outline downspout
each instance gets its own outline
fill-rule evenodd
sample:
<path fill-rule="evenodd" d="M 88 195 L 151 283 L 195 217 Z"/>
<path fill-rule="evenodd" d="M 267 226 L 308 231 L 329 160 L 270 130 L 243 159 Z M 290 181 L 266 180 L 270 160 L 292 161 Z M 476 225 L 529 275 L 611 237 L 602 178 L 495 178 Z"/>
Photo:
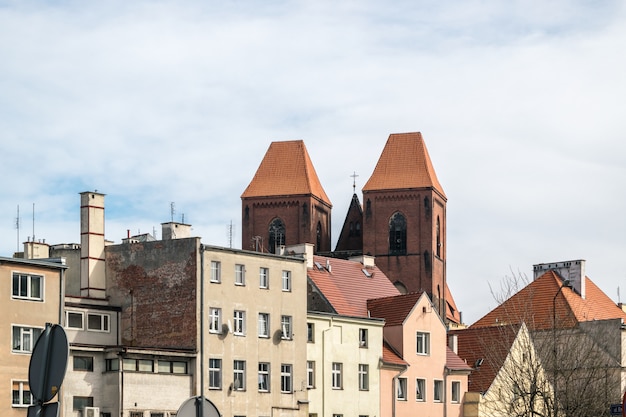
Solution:
<path fill-rule="evenodd" d="M 449 368 L 447 367 L 448 366 L 444 367 L 444 381 L 443 392 L 444 410 L 443 417 L 447 417 L 447 404 L 448 406 L 447 399 L 447 391 L 448 386 L 447 383 L 447 378 L 450 372 Z"/>
<path fill-rule="evenodd" d="M 200 394 L 202 402 L 204 398 L 204 251 L 205 249 L 203 244 L 200 244 Z M 204 406 L 199 408 L 198 417 L 203 417 L 204 411 Z"/>
<path fill-rule="evenodd" d="M 332 331 L 333 319 L 331 316 L 329 323 L 329 328 L 322 330 L 322 389 L 322 416 L 326 416 L 326 411 L 325 409 L 326 405 L 325 398 L 325 394 L 327 387 L 325 380 L 325 371 L 326 367 L 325 358 L 325 333 L 331 329 Z"/>

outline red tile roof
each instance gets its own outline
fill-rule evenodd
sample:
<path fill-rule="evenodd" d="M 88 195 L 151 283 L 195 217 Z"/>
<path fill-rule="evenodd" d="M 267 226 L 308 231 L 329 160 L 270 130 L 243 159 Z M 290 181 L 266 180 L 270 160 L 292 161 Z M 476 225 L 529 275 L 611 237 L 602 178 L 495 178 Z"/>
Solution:
<path fill-rule="evenodd" d="M 446 367 L 451 370 L 456 371 L 470 371 L 473 369 L 469 365 L 448 347 L 446 347 Z"/>
<path fill-rule="evenodd" d="M 483 393 L 488 390 L 504 362 L 519 331 L 520 325 L 514 325 L 512 326 L 497 326 L 450 331 L 451 334 L 456 334 L 458 338 L 458 356 L 465 361 L 470 366 L 474 368 L 468 379 L 468 390 L 471 392 L 479 392 Z"/>
<path fill-rule="evenodd" d="M 445 194 L 441 185 L 438 180 L 421 133 L 414 133 L 392 134 L 390 135 L 372 175 L 364 186 L 363 191 L 427 188 L 433 188 L 445 198 Z"/>
<path fill-rule="evenodd" d="M 555 271 L 549 270 L 472 325 L 472 328 L 514 323 L 525 322 L 530 330 L 548 330 L 553 328 L 553 311 L 556 316 L 556 325 L 560 328 L 567 328 L 575 326 L 579 322 L 621 318 L 626 320 L 626 313 L 620 308 L 586 276 L 586 295 L 584 299 L 571 288 L 565 287 L 558 293 L 563 281 Z M 557 296 L 555 302 L 556 310 L 552 310 L 555 295 Z"/>
<path fill-rule="evenodd" d="M 302 140 L 293 140 L 295 141 L 272 142 L 251 182 L 241 196 L 241 198 L 297 195 L 313 195 L 329 205 L 331 205 L 330 201 L 323 188 L 311 161 L 307 150 Z"/>
<path fill-rule="evenodd" d="M 405 294 L 392 296 L 383 298 L 372 298 L 367 301 L 367 307 L 371 317 L 381 318 L 385 318 L 385 326 L 397 326 L 402 325 L 407 317 L 415 306 L 420 297 L 422 296 L 423 292 L 414 292 Z"/>
<path fill-rule="evenodd" d="M 408 364 L 393 348 L 386 340 L 383 340 L 383 355 L 382 359 L 385 364 L 400 365 L 408 366 Z"/>
<path fill-rule="evenodd" d="M 368 317 L 367 300 L 371 298 L 383 297 L 400 294 L 399 292 L 383 272 L 375 266 L 366 268 L 359 262 L 319 256 L 314 256 L 314 267 L 308 270 L 308 276 L 331 304 L 337 314 L 356 317 Z M 328 261 L 330 265 L 330 272 L 326 267 Z M 367 271 L 370 277 L 366 276 L 363 269 Z M 321 270 L 317 265 L 322 266 Z"/>
<path fill-rule="evenodd" d="M 447 305 L 446 311 L 446 315 L 447 319 L 457 324 L 461 324 L 461 319 L 460 314 L 448 285 L 446 281 L 445 290 L 445 297 Z"/>

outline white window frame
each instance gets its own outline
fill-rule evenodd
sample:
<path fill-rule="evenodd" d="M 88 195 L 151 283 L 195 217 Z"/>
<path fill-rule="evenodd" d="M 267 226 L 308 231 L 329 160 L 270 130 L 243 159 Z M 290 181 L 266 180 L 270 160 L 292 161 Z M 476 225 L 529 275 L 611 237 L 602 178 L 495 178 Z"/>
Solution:
<path fill-rule="evenodd" d="M 209 332 L 218 334 L 222 332 L 221 308 L 213 307 L 209 307 Z"/>
<path fill-rule="evenodd" d="M 34 398 L 30 390 L 28 381 L 18 380 L 11 380 L 11 399 L 12 407 L 17 408 L 26 407 L 34 405 Z M 19 395 L 18 402 L 15 402 L 13 397 L 16 386 Z M 24 396 L 27 391 L 30 399 L 30 403 L 24 402 Z"/>
<path fill-rule="evenodd" d="M 367 364 L 359 364 L 358 366 L 359 388 L 360 391 L 369 391 L 369 365 Z"/>
<path fill-rule="evenodd" d="M 242 360 L 233 360 L 233 390 L 238 391 L 246 391 L 246 361 Z"/>
<path fill-rule="evenodd" d="M 368 346 L 368 329 L 364 328 L 359 328 L 359 347 L 363 348 L 367 348 Z"/>
<path fill-rule="evenodd" d="M 281 339 L 286 340 L 292 340 L 293 334 L 293 329 L 292 327 L 293 323 L 292 316 L 285 315 L 281 315 Z"/>
<path fill-rule="evenodd" d="M 269 313 L 259 313 L 258 316 L 258 336 L 264 338 L 268 338 L 270 335 L 270 317 Z"/>
<path fill-rule="evenodd" d="M 307 361 L 307 388 L 311 389 L 315 388 L 315 361 Z"/>
<path fill-rule="evenodd" d="M 219 261 L 211 261 L 211 265 L 210 282 L 215 283 L 221 283 L 221 262 Z"/>
<path fill-rule="evenodd" d="M 208 374 L 209 378 L 208 379 L 209 389 L 217 390 L 222 388 L 222 359 L 216 358 L 209 358 L 209 365 Z"/>
<path fill-rule="evenodd" d="M 110 324 L 111 320 L 109 314 L 99 313 L 89 313 L 88 311 L 86 323 L 87 331 L 93 332 L 110 333 Z M 99 328 L 92 328 L 90 325 L 90 317 L 99 317 Z"/>
<path fill-rule="evenodd" d="M 246 329 L 245 311 L 239 310 L 235 310 L 233 318 L 234 325 L 233 330 L 233 334 L 240 336 L 244 336 Z"/>
<path fill-rule="evenodd" d="M 342 373 L 343 369 L 343 364 L 338 362 L 333 362 L 331 367 L 332 383 L 331 387 L 335 390 L 339 390 L 343 388 L 343 377 Z"/>
<path fill-rule="evenodd" d="M 293 385 L 292 376 L 293 368 L 291 364 L 281 364 L 281 393 L 293 393 Z"/>
<path fill-rule="evenodd" d="M 416 353 L 419 355 L 430 355 L 430 333 L 418 331 L 416 334 Z"/>
<path fill-rule="evenodd" d="M 266 362 L 259 362 L 258 367 L 258 392 L 270 392 L 270 363 Z"/>
<path fill-rule="evenodd" d="M 396 396 L 397 400 L 404 401 L 408 400 L 407 399 L 407 379 L 405 378 L 397 378 L 396 383 Z"/>
<path fill-rule="evenodd" d="M 39 327 L 29 326 L 16 325 L 12 325 L 12 332 L 11 347 L 13 353 L 31 353 L 34 348 L 36 342 L 39 337 L 44 329 Z M 16 340 L 15 342 L 16 329 L 18 329 L 19 344 L 19 348 L 16 349 Z"/>
<path fill-rule="evenodd" d="M 459 381 L 452 381 L 451 384 L 451 402 L 454 403 L 460 403 L 461 386 L 461 382 Z"/>
<path fill-rule="evenodd" d="M 26 273 L 12 272 L 12 298 L 15 299 L 35 301 L 43 301 L 44 297 L 44 275 L 39 275 Z M 33 281 L 38 279 L 39 292 L 39 296 L 33 296 Z M 23 288 L 23 283 L 26 287 L 25 292 L 26 295 L 21 295 Z M 16 292 L 16 283 L 17 285 L 17 295 Z M 22 282 L 24 278 L 26 282 Z"/>
<path fill-rule="evenodd" d="M 245 265 L 241 264 L 235 264 L 235 285 L 241 286 L 245 286 Z"/>
<path fill-rule="evenodd" d="M 269 287 L 269 275 L 270 273 L 269 268 L 265 267 L 260 267 L 259 270 L 259 288 L 264 289 L 268 289 Z"/>
<path fill-rule="evenodd" d="M 85 327 L 84 322 L 84 312 L 78 311 L 66 311 L 66 319 L 65 324 L 66 322 L 65 328 L 69 329 L 84 330 Z M 80 316 L 80 323 L 81 321 L 80 327 L 71 326 L 70 323 L 70 315 L 76 315 Z"/>
<path fill-rule="evenodd" d="M 422 378 L 416 378 L 416 401 L 421 402 L 425 402 L 426 400 L 426 380 Z"/>
<path fill-rule="evenodd" d="M 307 342 L 311 343 L 315 343 L 315 324 L 310 322 L 307 322 Z"/>
<path fill-rule="evenodd" d="M 292 288 L 292 286 L 291 271 L 286 270 L 282 270 L 282 291 L 289 292 L 291 292 Z"/>
<path fill-rule="evenodd" d="M 434 380 L 433 385 L 433 402 L 439 403 L 443 402 L 443 393 L 444 385 L 443 380 Z"/>

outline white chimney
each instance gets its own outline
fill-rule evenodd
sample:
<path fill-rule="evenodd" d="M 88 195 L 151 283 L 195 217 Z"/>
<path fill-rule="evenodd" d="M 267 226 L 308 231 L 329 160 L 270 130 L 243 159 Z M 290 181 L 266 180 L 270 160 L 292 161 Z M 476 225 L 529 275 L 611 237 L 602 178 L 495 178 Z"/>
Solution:
<path fill-rule="evenodd" d="M 105 298 L 106 294 L 105 258 L 104 251 L 105 242 L 104 233 L 104 195 L 96 192 L 80 192 L 81 200 L 81 205 L 80 210 L 81 216 L 81 237 L 80 268 L 81 296 L 92 298 Z"/>

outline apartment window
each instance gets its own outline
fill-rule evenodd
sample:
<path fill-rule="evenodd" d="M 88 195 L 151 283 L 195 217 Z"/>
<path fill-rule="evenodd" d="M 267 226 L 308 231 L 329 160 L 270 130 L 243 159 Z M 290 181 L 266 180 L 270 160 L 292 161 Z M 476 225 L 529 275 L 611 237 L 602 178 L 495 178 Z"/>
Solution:
<path fill-rule="evenodd" d="M 113 371 L 119 371 L 119 359 L 115 358 L 111 358 L 109 359 L 105 359 L 105 370 L 110 372 Z"/>
<path fill-rule="evenodd" d="M 292 364 L 281 364 L 281 392 L 286 393 L 292 393 Z"/>
<path fill-rule="evenodd" d="M 222 380 L 221 376 L 222 360 L 220 359 L 209 359 L 209 389 L 221 389 L 221 380 Z"/>
<path fill-rule="evenodd" d="M 83 330 L 84 326 L 83 319 L 84 321 L 84 315 L 82 312 L 78 312 L 66 311 L 66 328 L 76 329 Z"/>
<path fill-rule="evenodd" d="M 87 328 L 89 331 L 104 332 L 109 332 L 109 328 L 110 316 L 107 314 L 96 314 L 88 313 L 87 316 Z"/>
<path fill-rule="evenodd" d="M 332 388 L 335 389 L 342 389 L 342 363 L 334 362 L 332 364 L 331 374 L 332 376 Z"/>
<path fill-rule="evenodd" d="M 436 380 L 434 381 L 434 385 L 433 398 L 434 402 L 442 402 L 443 398 L 443 381 L 441 380 Z"/>
<path fill-rule="evenodd" d="M 461 385 L 460 381 L 452 381 L 451 388 L 451 402 L 455 403 L 459 403 L 460 401 L 460 395 Z"/>
<path fill-rule="evenodd" d="M 265 289 L 269 288 L 269 269 L 262 266 L 259 270 L 259 287 L 263 289 Z"/>
<path fill-rule="evenodd" d="M 234 327 L 233 332 L 235 335 L 239 335 L 241 336 L 245 335 L 245 311 L 235 310 L 234 313 Z"/>
<path fill-rule="evenodd" d="M 164 417 L 165 415 L 165 413 L 163 412 L 150 412 L 150 417 Z"/>
<path fill-rule="evenodd" d="M 430 352 L 430 334 L 425 332 L 417 332 L 416 339 L 416 348 L 417 354 L 422 355 L 428 355 Z"/>
<path fill-rule="evenodd" d="M 139 372 L 154 372 L 154 364 L 153 360 L 146 359 L 142 359 L 124 358 L 122 365 L 124 371 Z"/>
<path fill-rule="evenodd" d="M 158 373 L 181 374 L 187 374 L 187 362 L 183 361 L 177 361 L 159 360 L 158 363 Z"/>
<path fill-rule="evenodd" d="M 129 413 L 129 417 L 144 417 L 144 415 L 143 411 L 137 412 L 132 411 Z"/>
<path fill-rule="evenodd" d="M 261 337 L 269 337 L 270 319 L 270 317 L 268 313 L 259 313 L 258 318 L 258 336 Z"/>
<path fill-rule="evenodd" d="M 314 323 L 307 323 L 307 342 L 315 343 L 314 342 Z"/>
<path fill-rule="evenodd" d="M 359 346 L 363 348 L 367 348 L 368 346 L 368 329 L 360 328 L 359 331 Z"/>
<path fill-rule="evenodd" d="M 268 363 L 260 362 L 258 366 L 258 388 L 259 392 L 269 392 L 270 382 L 270 364 Z"/>
<path fill-rule="evenodd" d="M 43 300 L 43 293 L 42 289 L 43 281 L 43 276 L 33 275 L 27 274 L 13 273 L 12 297 L 22 299 L 39 301 Z"/>
<path fill-rule="evenodd" d="M 74 396 L 73 398 L 72 396 L 73 404 L 73 411 L 80 411 L 82 412 L 85 407 L 93 407 L 93 397 L 79 396 Z"/>
<path fill-rule="evenodd" d="M 238 285 L 245 285 L 245 266 L 241 264 L 236 264 L 235 267 L 235 284 Z"/>
<path fill-rule="evenodd" d="M 239 360 L 235 360 L 233 364 L 233 386 L 234 390 L 239 391 L 245 391 L 245 361 Z"/>
<path fill-rule="evenodd" d="M 287 271 L 283 270 L 282 273 L 282 290 L 285 291 L 291 291 L 291 271 Z"/>
<path fill-rule="evenodd" d="M 95 358 L 88 356 L 74 356 L 73 359 L 73 370 L 76 371 L 85 371 L 92 372 L 93 370 L 93 359 Z"/>
<path fill-rule="evenodd" d="M 12 406 L 14 407 L 29 406 L 34 404 L 34 399 L 31 394 L 28 382 L 24 381 L 12 381 Z"/>
<path fill-rule="evenodd" d="M 38 328 L 25 327 L 17 326 L 12 326 L 12 351 L 22 353 L 30 353 L 34 347 L 35 343 L 43 330 L 44 329 Z"/>
<path fill-rule="evenodd" d="M 221 309 L 219 308 L 213 308 L 213 307 L 209 309 L 209 332 L 212 333 L 221 333 Z"/>
<path fill-rule="evenodd" d="M 291 340 L 293 335 L 292 332 L 292 318 L 293 317 L 284 315 L 282 316 L 281 317 L 281 338 L 287 340 Z"/>
<path fill-rule="evenodd" d="M 369 365 L 365 364 L 359 364 L 358 370 L 359 386 L 359 390 L 364 391 L 370 390 L 369 389 Z"/>
<path fill-rule="evenodd" d="M 397 399 L 399 400 L 406 401 L 407 399 L 407 379 L 405 378 L 398 378 L 397 381 Z"/>
<path fill-rule="evenodd" d="M 416 401 L 418 401 L 422 402 L 426 400 L 426 383 L 425 379 L 417 378 L 416 381 Z"/>
<path fill-rule="evenodd" d="M 315 386 L 315 362 L 313 361 L 307 361 L 307 388 L 314 388 Z"/>
<path fill-rule="evenodd" d="M 211 265 L 210 282 L 216 283 L 220 283 L 221 281 L 221 263 L 218 261 L 211 261 Z"/>

